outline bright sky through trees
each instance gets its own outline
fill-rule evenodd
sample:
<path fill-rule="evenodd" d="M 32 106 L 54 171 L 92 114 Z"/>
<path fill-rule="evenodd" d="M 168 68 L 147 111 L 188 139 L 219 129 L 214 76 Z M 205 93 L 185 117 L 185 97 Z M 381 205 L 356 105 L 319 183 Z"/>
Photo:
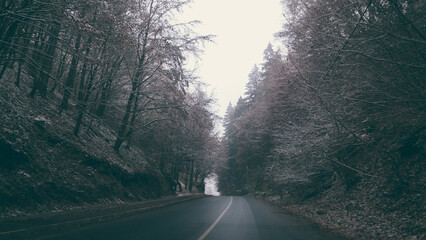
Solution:
<path fill-rule="evenodd" d="M 274 42 L 274 33 L 280 31 L 282 19 L 280 0 L 195 0 L 189 7 L 184 10 L 181 18 L 185 21 L 194 20 L 199 20 L 202 22 L 197 30 L 203 34 L 211 34 L 216 35 L 214 42 L 207 45 L 205 49 L 205 53 L 201 56 L 201 62 L 198 73 L 202 81 L 210 85 L 210 87 L 218 101 L 218 113 L 223 116 L 230 101 L 235 104 L 238 98 L 244 94 L 245 85 L 247 81 L 248 75 L 254 64 L 262 62 L 263 52 L 269 42 Z"/>

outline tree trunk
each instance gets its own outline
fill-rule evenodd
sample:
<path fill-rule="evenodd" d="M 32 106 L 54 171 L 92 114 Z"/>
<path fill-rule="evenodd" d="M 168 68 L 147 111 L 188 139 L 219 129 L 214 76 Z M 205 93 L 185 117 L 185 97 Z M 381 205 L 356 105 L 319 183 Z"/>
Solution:
<path fill-rule="evenodd" d="M 55 76 L 54 86 L 52 87 L 50 91 L 53 92 L 55 91 L 58 85 L 58 81 L 61 79 L 65 69 L 65 63 L 67 55 L 67 54 L 65 51 L 59 63 Z"/>
<path fill-rule="evenodd" d="M 83 64 L 80 81 L 79 85 L 79 89 L 77 99 L 77 106 L 79 113 L 77 118 L 75 127 L 73 132 L 75 136 L 78 136 L 84 113 L 86 110 L 87 102 L 91 87 L 91 83 L 89 84 L 88 84 L 87 88 L 84 87 L 86 79 L 87 67 L 88 63 L 87 62 L 87 58 L 90 53 L 91 38 L 90 37 L 86 44 L 86 54 L 85 52 L 86 57 Z M 91 78 L 90 83 L 93 79 L 94 75 L 92 75 Z"/>
<path fill-rule="evenodd" d="M 79 113 L 78 118 L 77 118 L 75 127 L 74 128 L 74 135 L 77 136 L 78 136 L 82 121 L 84 114 L 87 108 L 87 103 L 92 92 L 92 88 L 94 79 L 96 74 L 96 70 L 92 68 L 89 81 L 85 92 L 84 95 L 84 99 L 80 102 L 79 103 L 79 109 L 78 107 Z"/>
<path fill-rule="evenodd" d="M 191 165 L 190 176 L 189 191 L 190 192 L 192 192 L 193 187 L 193 183 L 194 167 L 194 160 L 191 159 Z"/>
<path fill-rule="evenodd" d="M 4 65 L 3 66 L 2 70 L 0 72 L 0 79 L 1 79 L 7 68 L 11 63 L 11 60 L 7 60 L 9 55 L 10 55 L 13 41 L 13 38 L 18 28 L 18 23 L 16 20 L 16 22 L 12 24 L 12 25 L 7 31 L 4 38 L 0 40 L 0 56 L 4 55 L 4 60 L 5 58 L 4 64 L 1 60 L 0 63 Z"/>
<path fill-rule="evenodd" d="M 20 59 L 18 61 L 18 71 L 16 79 L 15 84 L 17 87 L 20 87 L 21 77 L 22 69 L 24 65 L 25 61 L 28 57 L 27 55 L 29 48 L 30 41 L 30 37 L 26 37 L 25 35 L 21 36 L 24 38 L 20 44 L 22 44 L 22 45 L 19 50 Z M 31 36 L 33 32 L 33 27 L 29 27 L 27 24 L 22 32 L 25 32 L 27 36 Z"/>
<path fill-rule="evenodd" d="M 39 76 L 38 74 L 40 68 L 39 64 L 40 56 L 40 51 L 42 50 L 43 46 L 41 42 L 41 36 L 38 36 L 34 41 L 32 53 L 31 55 L 32 55 L 30 59 L 31 63 L 29 67 L 29 72 L 33 79 L 33 87 L 30 96 L 33 97 L 36 92 L 38 88 L 39 81 L 37 80 Z"/>
<path fill-rule="evenodd" d="M 81 35 L 80 33 L 77 37 L 75 45 L 75 53 L 72 58 L 71 65 L 65 85 L 62 101 L 60 107 L 59 113 L 62 113 L 62 111 L 67 109 L 68 107 L 68 103 L 74 83 L 78 62 L 78 52 L 80 47 L 81 39 Z"/>
<path fill-rule="evenodd" d="M 186 164 L 185 169 L 185 190 L 188 190 L 188 184 L 189 178 L 188 180 L 189 176 L 189 170 L 190 170 L 188 165 L 186 163 L 185 166 Z"/>
<path fill-rule="evenodd" d="M 58 39 L 60 31 L 60 24 L 56 23 L 54 23 L 51 29 L 49 36 L 48 44 L 47 49 L 45 55 L 44 53 L 41 60 L 40 79 L 37 80 L 41 82 L 35 86 L 37 86 L 41 96 L 46 99 L 49 76 L 51 72 L 53 65 L 55 53 L 57 47 Z"/>
<path fill-rule="evenodd" d="M 128 124 L 132 107 L 135 97 L 135 85 L 133 85 L 132 90 L 129 96 L 126 108 L 126 111 L 121 123 L 117 137 L 117 138 L 114 145 L 114 150 L 119 153 L 119 149 L 124 141 L 124 136 L 126 135 L 126 131 Z"/>
<path fill-rule="evenodd" d="M 142 69 L 143 61 L 143 57 L 139 62 L 138 70 L 137 70 L 135 75 L 132 81 L 132 89 L 127 102 L 126 111 L 122 121 L 114 147 L 114 151 L 119 152 L 120 147 L 124 141 L 124 137 L 126 134 L 126 130 L 129 123 L 130 114 L 131 112 L 132 106 L 134 103 L 136 104 L 135 98 L 137 98 L 137 91 L 139 87 L 138 82 L 139 79 L 143 72 L 143 67 Z M 132 113 L 135 114 L 137 113 Z"/>
<path fill-rule="evenodd" d="M 97 107 L 96 108 L 95 114 L 101 117 L 104 113 L 105 112 L 108 101 L 110 94 L 113 78 L 120 68 L 123 58 L 121 57 L 117 57 L 116 59 L 112 60 L 112 63 L 107 66 L 104 73 L 102 73 L 102 80 L 101 82 L 103 82 L 102 87 L 100 90 L 101 95 L 99 103 Z M 103 80 L 104 78 L 106 80 L 104 81 Z"/>
<path fill-rule="evenodd" d="M 15 84 L 19 89 L 20 85 L 21 75 L 22 67 L 22 63 L 20 60 L 18 63 L 18 69 L 16 79 Z"/>
<path fill-rule="evenodd" d="M 179 180 L 179 173 L 176 168 L 176 183 L 179 187 L 179 192 L 183 192 L 182 186 Z"/>

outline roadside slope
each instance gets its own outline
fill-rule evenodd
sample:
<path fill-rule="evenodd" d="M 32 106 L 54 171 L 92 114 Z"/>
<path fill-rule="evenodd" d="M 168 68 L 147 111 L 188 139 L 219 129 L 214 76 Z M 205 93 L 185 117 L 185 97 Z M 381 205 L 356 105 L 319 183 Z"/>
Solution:
<path fill-rule="evenodd" d="M 72 134 L 75 112 L 74 108 L 59 115 L 57 108 L 58 96 L 50 94 L 46 100 L 37 97 L 33 98 L 28 96 L 26 87 L 18 88 L 9 81 L 4 81 L 0 88 L 0 154 L 0 216 L 13 216 L 71 209 L 88 205 L 99 204 L 103 205 L 118 204 L 124 201 L 138 201 L 173 194 L 168 183 L 161 174 L 156 162 L 146 158 L 143 152 L 135 148 L 123 148 L 119 155 L 111 149 L 114 138 L 114 133 L 101 119 L 97 119 L 89 126 L 85 126 L 78 138 Z"/>

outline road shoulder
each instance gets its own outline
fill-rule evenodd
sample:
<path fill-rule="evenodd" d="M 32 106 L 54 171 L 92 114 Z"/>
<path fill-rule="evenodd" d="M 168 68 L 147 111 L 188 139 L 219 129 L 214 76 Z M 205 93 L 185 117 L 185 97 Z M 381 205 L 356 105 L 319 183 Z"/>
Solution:
<path fill-rule="evenodd" d="M 104 207 L 100 206 L 96 207 L 71 211 L 34 216 L 30 216 L 0 219 L 0 238 L 5 240 L 10 239 L 40 239 L 46 236 L 62 232 L 75 230 L 82 227 L 86 227 L 94 225 L 133 216 L 139 214 L 157 209 L 192 200 L 207 197 L 203 194 L 196 194 L 177 197 L 173 196 L 159 199 L 141 202 L 121 205 L 113 207 Z"/>
<path fill-rule="evenodd" d="M 246 197 L 248 197 L 256 201 L 261 202 L 269 207 L 271 211 L 280 216 L 287 219 L 291 219 L 295 226 L 303 226 L 303 231 L 308 232 L 315 232 L 322 233 L 321 236 L 315 236 L 321 240 L 332 240 L 330 239 L 342 240 L 349 239 L 344 236 L 329 229 L 323 227 L 316 222 L 303 216 L 293 212 L 278 203 L 274 201 L 257 196 L 250 195 Z"/>

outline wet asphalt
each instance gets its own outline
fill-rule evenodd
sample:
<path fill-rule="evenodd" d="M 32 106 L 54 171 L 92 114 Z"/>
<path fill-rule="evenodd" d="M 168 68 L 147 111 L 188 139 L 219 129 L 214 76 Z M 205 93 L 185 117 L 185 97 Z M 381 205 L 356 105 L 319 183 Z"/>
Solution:
<path fill-rule="evenodd" d="M 344 240 L 342 238 L 320 229 L 315 225 L 298 217 L 286 214 L 279 209 L 255 198 L 239 196 L 223 196 L 219 197 L 208 197 L 181 203 L 120 220 L 97 225 L 71 232 L 45 238 L 49 240 L 129 240 L 226 240 L 298 240 Z"/>

